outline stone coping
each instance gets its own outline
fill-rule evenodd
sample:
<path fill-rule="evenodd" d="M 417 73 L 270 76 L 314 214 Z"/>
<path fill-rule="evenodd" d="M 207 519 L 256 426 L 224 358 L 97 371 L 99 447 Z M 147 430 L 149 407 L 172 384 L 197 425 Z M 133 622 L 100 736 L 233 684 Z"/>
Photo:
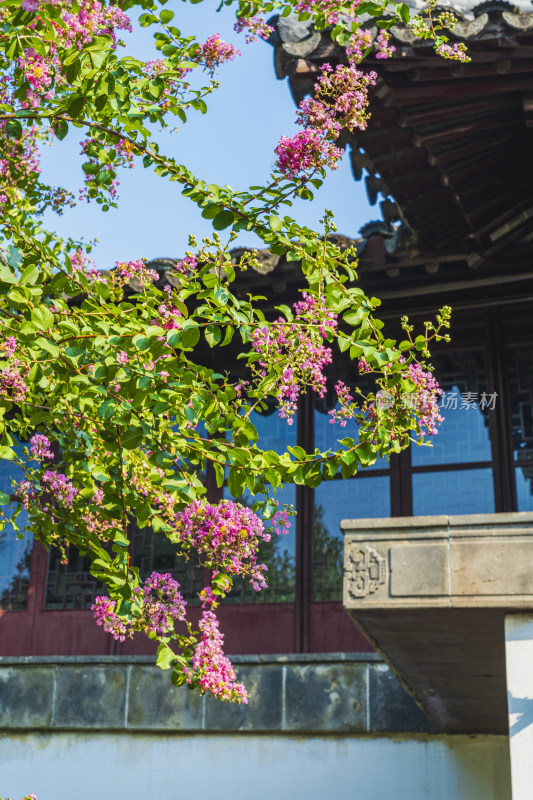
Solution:
<path fill-rule="evenodd" d="M 533 512 L 502 512 L 500 513 L 460 515 L 438 515 L 422 516 L 375 518 L 343 519 L 340 523 L 340 528 L 345 534 L 349 532 L 360 533 L 367 531 L 376 532 L 380 530 L 389 531 L 393 530 L 404 531 L 408 529 L 421 529 L 465 527 L 473 528 L 480 526 L 492 528 L 512 526 L 529 525 L 533 523 Z"/>
<path fill-rule="evenodd" d="M 337 652 L 333 653 L 307 653 L 295 654 L 227 655 L 234 664 L 275 664 L 322 663 L 345 661 L 366 662 L 371 661 L 381 662 L 383 658 L 377 653 L 354 653 Z M 79 655 L 57 656 L 0 656 L 0 667 L 6 665 L 28 665 L 51 664 L 55 665 L 76 664 L 154 664 L 155 656 L 145 655 L 122 655 Z"/>
<path fill-rule="evenodd" d="M 344 520 L 340 523 L 345 534 L 345 557 L 344 604 L 347 610 L 405 608 L 486 607 L 508 609 L 531 609 L 533 603 L 533 512 L 513 512 L 511 513 L 415 517 L 366 520 Z"/>
<path fill-rule="evenodd" d="M 169 672 L 158 669 L 149 657 L 39 657 L 5 658 L 0 660 L 0 729 L 4 732 L 32 730 L 51 734 L 55 731 L 76 731 L 177 734 L 190 733 L 261 733 L 301 735 L 311 734 L 427 733 L 435 730 L 385 664 L 374 654 L 339 654 L 318 655 L 244 656 L 234 658 L 238 679 L 245 683 L 251 695 L 249 705 L 229 704 L 171 685 Z"/>

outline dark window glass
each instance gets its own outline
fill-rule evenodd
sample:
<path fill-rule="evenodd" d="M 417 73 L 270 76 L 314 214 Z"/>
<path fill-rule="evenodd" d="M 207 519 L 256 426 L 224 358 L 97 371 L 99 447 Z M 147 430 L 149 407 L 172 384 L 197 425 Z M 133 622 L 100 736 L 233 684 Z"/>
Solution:
<path fill-rule="evenodd" d="M 517 511 L 533 511 L 533 458 L 532 460 L 515 469 L 515 473 L 517 500 Z"/>
<path fill-rule="evenodd" d="M 329 449 L 334 450 L 340 449 L 339 441 L 346 437 L 357 440 L 358 432 L 357 425 L 352 421 L 347 423 L 346 427 L 341 427 L 340 423 L 336 422 L 332 423 L 327 406 L 319 401 L 315 407 L 314 421 L 315 431 L 315 447 L 323 452 Z M 366 469 L 389 469 L 389 461 L 385 458 L 377 458 L 376 462 Z"/>
<path fill-rule="evenodd" d="M 8 523 L 0 534 L 0 609 L 24 610 L 26 608 L 32 545 L 32 536 L 29 532 L 24 533 L 24 538 L 17 539 L 15 529 Z M 9 495 L 12 491 L 11 483 L 13 479 L 20 480 L 23 473 L 10 461 L 2 460 L 0 464 L 0 490 Z M 23 510 L 19 515 L 16 521 L 17 526 L 23 531 L 28 519 L 27 513 Z M 9 514 L 7 506 L 2 509 Z"/>
<path fill-rule="evenodd" d="M 390 476 L 360 476 L 352 479 L 324 482 L 315 489 L 314 562 L 314 601 L 340 600 L 342 596 L 343 560 L 344 541 L 340 528 L 340 521 L 346 519 L 390 517 Z"/>
<path fill-rule="evenodd" d="M 266 564 L 268 568 L 266 575 L 268 588 L 259 592 L 253 589 L 248 578 L 243 579 L 239 577 L 235 578 L 233 590 L 225 602 L 238 603 L 293 602 L 295 597 L 295 582 L 296 516 L 290 516 L 290 530 L 288 534 L 273 535 L 270 542 L 261 542 L 258 551 L 258 562 Z M 282 509 L 284 504 L 295 507 L 296 499 L 295 485 L 285 485 L 278 488 L 274 496 Z M 251 506 L 256 498 L 247 492 L 236 501 L 243 505 Z M 230 498 L 229 494 L 225 488 L 224 496 Z M 265 528 L 270 524 L 266 520 Z"/>
<path fill-rule="evenodd" d="M 258 561 L 268 566 L 267 579 L 268 589 L 257 592 L 253 589 L 248 579 L 235 578 L 233 590 L 225 602 L 243 603 L 294 602 L 295 595 L 296 516 L 290 516 L 290 532 L 286 535 L 274 535 L 270 542 L 261 542 L 259 549 Z M 267 450 L 273 450 L 279 453 L 285 453 L 287 446 L 296 446 L 297 420 L 290 426 L 285 419 L 280 418 L 277 410 L 264 414 L 253 411 L 250 418 L 259 434 L 258 446 Z M 278 502 L 281 509 L 284 504 L 296 507 L 296 490 L 294 485 L 287 485 L 278 488 L 273 496 Z M 246 492 L 237 501 L 245 505 L 251 506 L 256 498 Z M 224 497 L 230 498 L 229 492 L 225 486 Z"/>
<path fill-rule="evenodd" d="M 437 434 L 430 438 L 432 446 L 412 446 L 412 466 L 421 466 L 443 464 L 455 464 L 469 462 L 490 461 L 492 457 L 489 430 L 489 414 L 493 412 L 497 398 L 494 387 L 487 386 L 485 355 L 482 350 L 466 350 L 458 352 L 442 353 L 437 354 L 431 359 L 436 369 L 434 373 L 444 393 L 439 404 L 444 419 Z"/>
<path fill-rule="evenodd" d="M 413 474 L 413 513 L 416 517 L 420 515 L 494 513 L 494 503 L 493 478 L 491 467 L 467 470 L 441 471 Z"/>

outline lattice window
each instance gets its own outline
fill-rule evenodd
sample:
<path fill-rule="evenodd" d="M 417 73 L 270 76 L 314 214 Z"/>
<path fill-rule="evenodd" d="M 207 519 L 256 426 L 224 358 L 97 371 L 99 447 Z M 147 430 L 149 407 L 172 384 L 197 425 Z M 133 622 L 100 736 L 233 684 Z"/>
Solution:
<path fill-rule="evenodd" d="M 204 586 L 204 570 L 198 563 L 197 557 L 193 553 L 187 560 L 182 556 L 177 554 L 177 545 L 172 543 L 163 534 L 156 534 L 149 528 L 137 530 L 134 536 L 134 563 L 139 569 L 141 579 L 145 579 L 154 571 L 171 574 L 173 578 L 179 582 L 183 597 L 190 603 L 198 602 L 198 593 Z"/>
<path fill-rule="evenodd" d="M 67 549 L 68 564 L 61 564 L 61 554 L 57 548 L 52 548 L 49 555 L 49 559 L 45 598 L 45 609 L 86 609 L 90 608 L 96 596 L 106 594 L 106 587 L 89 573 L 90 561 L 89 557 L 81 555 L 73 546 Z"/>

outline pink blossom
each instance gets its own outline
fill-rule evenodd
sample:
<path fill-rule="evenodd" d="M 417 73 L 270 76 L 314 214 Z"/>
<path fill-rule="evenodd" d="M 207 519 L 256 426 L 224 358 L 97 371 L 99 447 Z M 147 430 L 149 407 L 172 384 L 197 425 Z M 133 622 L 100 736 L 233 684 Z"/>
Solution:
<path fill-rule="evenodd" d="M 257 549 L 260 540 L 268 541 L 270 537 L 265 530 L 262 520 L 250 509 L 230 500 L 222 500 L 216 505 L 195 501 L 187 505 L 185 509 L 177 514 L 174 519 L 174 524 L 178 538 L 183 542 L 195 548 L 204 557 L 207 568 L 222 565 L 232 574 L 249 575 L 253 588 L 257 591 L 266 587 L 265 573 L 266 565 L 257 563 Z"/>
<path fill-rule="evenodd" d="M 111 634 L 115 640 L 122 642 L 125 641 L 126 635 L 132 636 L 132 632 L 127 623 L 115 614 L 115 610 L 116 602 L 111 600 L 105 596 L 96 596 L 94 605 L 90 606 L 97 625 L 102 626 L 106 632 Z"/>
<path fill-rule="evenodd" d="M 216 33 L 209 37 L 201 47 L 198 58 L 211 71 L 224 62 L 234 60 L 236 57 L 241 55 L 235 46 L 226 42 L 220 38 L 220 34 Z"/>
<path fill-rule="evenodd" d="M 361 0 L 356 0 L 348 7 L 343 6 L 340 10 L 338 0 L 300 0 L 295 6 L 295 11 L 299 14 L 304 13 L 311 14 L 324 14 L 327 24 L 332 25 L 336 24 L 339 20 L 341 15 L 355 18 L 357 12 L 357 8 L 360 4 Z"/>
<path fill-rule="evenodd" d="M 331 349 L 323 344 L 323 340 L 331 333 L 335 331 L 337 326 L 337 315 L 328 310 L 323 298 L 319 299 L 307 293 L 303 293 L 301 301 L 296 302 L 293 306 L 295 313 L 294 321 L 289 323 L 281 317 L 269 326 L 265 324 L 254 329 L 251 336 L 253 349 L 262 356 L 257 364 L 265 373 L 278 363 L 286 364 L 277 379 L 277 398 L 280 404 L 280 416 L 291 424 L 296 408 L 301 386 L 310 386 L 321 398 L 326 392 L 326 379 L 322 369 L 332 361 Z"/>
<path fill-rule="evenodd" d="M 465 44 L 461 42 L 462 43 L 455 43 L 451 45 L 444 43 L 436 48 L 437 53 L 447 59 L 456 60 L 464 62 L 471 61 L 467 54 Z"/>
<path fill-rule="evenodd" d="M 392 56 L 396 49 L 390 42 L 391 35 L 385 30 L 381 29 L 375 41 L 376 51 L 375 59 L 386 59 Z"/>
<path fill-rule="evenodd" d="M 245 39 L 246 43 L 252 43 L 258 38 L 268 40 L 270 36 L 274 31 L 274 28 L 267 24 L 263 18 L 257 15 L 250 17 L 240 17 L 234 25 L 234 30 L 239 33 L 246 31 L 246 35 Z"/>
<path fill-rule="evenodd" d="M 277 157 L 276 164 L 280 171 L 290 178 L 298 177 L 302 173 L 314 172 L 328 166 L 332 169 L 336 169 L 338 160 L 342 157 L 343 151 L 314 129 L 308 128 L 291 137 L 281 136 L 275 151 Z"/>
<path fill-rule="evenodd" d="M 139 615 L 135 621 L 136 628 L 148 633 L 152 632 L 159 636 L 173 632 L 175 621 L 184 621 L 186 603 L 179 589 L 180 585 L 169 573 L 163 574 L 154 571 L 144 583 L 143 587 L 138 586 L 133 590 L 140 607 Z"/>
<path fill-rule="evenodd" d="M 72 483 L 64 474 L 50 470 L 47 470 L 41 478 L 41 487 L 43 491 L 52 496 L 53 500 L 63 507 L 72 507 L 74 498 L 78 493 L 78 489 L 74 487 Z"/>
<path fill-rule="evenodd" d="M 219 699 L 233 701 L 246 704 L 248 700 L 248 693 L 242 683 L 237 683 L 235 671 L 230 661 L 224 654 L 222 648 L 224 636 L 220 633 L 218 620 L 212 611 L 204 609 L 199 626 L 202 636 L 201 641 L 197 644 L 192 661 L 192 669 L 187 668 L 184 670 L 189 684 L 198 681 L 201 691 L 210 693 Z"/>
<path fill-rule="evenodd" d="M 132 280 L 136 280 L 143 286 L 158 280 L 158 273 L 154 270 L 147 268 L 145 260 L 140 259 L 136 261 L 122 262 L 116 262 L 116 275 L 120 284 L 124 284 Z"/>
<path fill-rule="evenodd" d="M 17 501 L 21 503 L 26 510 L 30 509 L 35 501 L 36 495 L 35 489 L 28 480 L 23 480 L 19 482 L 12 481 L 12 485 L 13 493 Z"/>
<path fill-rule="evenodd" d="M 18 359 L 13 359 L 12 364 L 6 367 L 0 371 L 0 397 L 16 402 L 23 402 L 28 392 L 28 388 L 23 378 L 17 369 L 18 363 Z"/>
<path fill-rule="evenodd" d="M 30 438 L 30 452 L 35 459 L 42 460 L 50 460 L 54 458 L 54 454 L 51 450 L 51 444 L 48 438 L 42 434 L 36 434 Z"/>

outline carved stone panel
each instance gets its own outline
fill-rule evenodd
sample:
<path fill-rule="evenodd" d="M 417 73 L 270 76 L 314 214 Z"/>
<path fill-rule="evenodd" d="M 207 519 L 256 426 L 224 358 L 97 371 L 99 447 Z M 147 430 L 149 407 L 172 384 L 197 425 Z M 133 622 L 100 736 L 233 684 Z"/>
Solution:
<path fill-rule="evenodd" d="M 376 592 L 380 586 L 387 582 L 387 560 L 371 547 L 365 545 L 359 546 L 354 542 L 348 551 L 346 564 L 347 568 L 346 578 L 348 585 L 348 595 L 353 598 L 363 598 Z"/>

